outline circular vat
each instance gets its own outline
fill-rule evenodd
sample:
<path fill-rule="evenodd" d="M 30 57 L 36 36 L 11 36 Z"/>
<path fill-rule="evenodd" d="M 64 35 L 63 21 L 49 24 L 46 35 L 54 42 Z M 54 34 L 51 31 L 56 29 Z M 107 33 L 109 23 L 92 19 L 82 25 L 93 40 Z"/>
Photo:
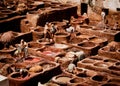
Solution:
<path fill-rule="evenodd" d="M 113 59 L 105 59 L 104 62 L 112 62 L 112 63 L 117 61 Z"/>
<path fill-rule="evenodd" d="M 101 67 L 106 67 L 110 66 L 110 64 L 103 62 L 98 62 L 94 64 L 94 66 Z"/>
<path fill-rule="evenodd" d="M 39 39 L 36 41 L 40 44 L 45 45 L 50 45 L 54 43 L 52 42 L 50 42 L 47 38 L 44 42 L 44 39 Z"/>
<path fill-rule="evenodd" d="M 45 46 L 36 42 L 29 42 L 28 45 L 29 48 L 37 48 L 41 49 L 45 47 Z"/>
<path fill-rule="evenodd" d="M 21 74 L 18 72 L 14 72 L 8 77 L 15 79 L 21 79 L 21 80 L 29 77 L 30 75 L 26 70 L 25 72 Z"/>
<path fill-rule="evenodd" d="M 89 59 L 85 59 L 81 61 L 83 62 L 81 63 L 85 63 L 92 64 L 96 61 Z"/>
<path fill-rule="evenodd" d="M 67 42 L 70 35 L 71 34 L 63 32 L 59 32 L 55 34 L 55 42 L 59 43 L 63 42 Z"/>
<path fill-rule="evenodd" d="M 66 83 L 69 81 L 70 81 L 71 78 L 66 76 L 59 76 L 61 77 L 57 77 L 56 80 L 56 81 Z"/>
<path fill-rule="evenodd" d="M 54 52 L 51 51 L 43 51 L 42 53 L 45 55 L 54 57 L 59 53 L 57 52 L 52 51 Z"/>
<path fill-rule="evenodd" d="M 120 71 L 120 68 L 119 68 L 115 66 L 112 66 L 108 67 L 108 69 L 116 71 Z"/>
<path fill-rule="evenodd" d="M 99 43 L 101 43 L 105 41 L 107 40 L 105 39 L 98 38 L 94 38 L 89 40 L 92 42 Z"/>
<path fill-rule="evenodd" d="M 120 66 L 120 62 L 116 62 L 115 65 L 116 66 Z"/>
<path fill-rule="evenodd" d="M 34 58 L 36 57 L 29 57 L 25 58 L 24 62 L 27 63 L 36 63 L 42 60 L 40 59 L 42 58 L 36 58 L 38 57 Z"/>
<path fill-rule="evenodd" d="M 95 72 L 90 70 L 86 70 L 83 72 L 76 75 L 79 77 L 84 78 L 88 78 L 95 75 L 97 73 Z"/>
<path fill-rule="evenodd" d="M 74 78 L 70 80 L 70 83 L 83 83 L 85 80 L 86 79 L 80 78 Z"/>
<path fill-rule="evenodd" d="M 85 73 L 80 73 L 76 76 L 84 78 L 91 77 Z"/>
<path fill-rule="evenodd" d="M 92 42 L 84 42 L 79 44 L 78 45 L 78 46 L 85 47 L 94 47 L 96 45 Z"/>
<path fill-rule="evenodd" d="M 58 75 L 60 76 L 56 76 L 52 78 L 52 81 L 61 85 L 62 84 L 66 85 L 69 81 L 70 83 L 70 79 L 71 81 L 72 77 L 68 75 Z"/>
<path fill-rule="evenodd" d="M 43 71 L 43 70 L 42 66 L 36 65 L 34 67 L 33 65 L 30 69 L 29 67 L 29 72 L 38 73 Z"/>
<path fill-rule="evenodd" d="M 55 43 L 54 46 L 56 48 L 62 49 L 66 49 L 70 47 L 70 46 L 65 44 L 61 44 Z"/>
<path fill-rule="evenodd" d="M 13 72 L 19 72 L 21 68 L 22 69 L 26 69 L 30 67 L 30 65 L 29 64 L 25 65 L 24 63 L 17 63 L 10 65 L 7 69 L 7 71 L 9 74 Z"/>
<path fill-rule="evenodd" d="M 76 67 L 76 71 L 80 73 L 85 71 L 84 70 L 83 68 L 82 68 Z"/>
<path fill-rule="evenodd" d="M 103 75 L 96 75 L 92 77 L 92 80 L 100 82 L 109 80 L 108 79 L 107 76 Z"/>
<path fill-rule="evenodd" d="M 43 63 L 39 65 L 42 66 L 43 69 L 49 69 L 55 67 L 56 65 L 52 63 Z"/>
<path fill-rule="evenodd" d="M 65 32 L 61 33 L 56 33 L 55 36 L 66 37 L 68 36 L 68 33 L 63 33 Z"/>

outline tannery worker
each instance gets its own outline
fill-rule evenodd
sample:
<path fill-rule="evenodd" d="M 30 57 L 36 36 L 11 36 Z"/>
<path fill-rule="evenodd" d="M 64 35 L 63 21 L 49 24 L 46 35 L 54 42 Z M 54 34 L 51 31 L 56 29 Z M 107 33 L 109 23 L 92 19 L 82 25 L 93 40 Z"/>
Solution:
<path fill-rule="evenodd" d="M 104 11 L 103 10 L 101 13 L 102 22 L 103 20 L 105 23 L 106 15 Z"/>
<path fill-rule="evenodd" d="M 17 49 L 14 54 L 17 55 L 19 56 L 17 57 L 26 57 L 28 54 L 28 47 L 26 42 L 22 39 L 20 43 L 19 45 L 18 43 Z"/>
<path fill-rule="evenodd" d="M 52 35 L 52 38 L 54 38 L 54 34 L 56 33 L 58 27 L 57 26 L 57 25 L 52 24 L 51 27 L 51 31 L 50 31 Z"/>
<path fill-rule="evenodd" d="M 70 28 L 66 28 L 66 32 L 67 32 L 71 33 L 75 31 L 75 28 L 72 26 L 68 27 Z"/>
<path fill-rule="evenodd" d="M 74 64 L 72 60 L 68 66 L 67 71 L 71 73 L 73 73 L 76 68 L 75 64 Z"/>
<path fill-rule="evenodd" d="M 113 27 L 114 30 L 116 30 L 120 29 L 118 22 L 116 22 Z"/>
<path fill-rule="evenodd" d="M 86 25 L 87 24 L 88 25 L 90 21 L 88 16 L 87 13 L 84 13 L 82 16 L 84 17 L 84 21 Z"/>
<path fill-rule="evenodd" d="M 24 45 L 23 51 L 25 59 L 26 58 L 28 57 L 28 44 L 26 42 Z"/>
<path fill-rule="evenodd" d="M 70 33 L 70 41 L 69 39 L 70 43 L 76 36 L 75 31 L 75 27 L 71 26 L 65 30 Z"/>
<path fill-rule="evenodd" d="M 44 27 L 44 42 L 46 40 L 47 36 L 47 32 L 49 28 L 48 27 L 48 22 L 47 22 Z"/>
<path fill-rule="evenodd" d="M 52 24 L 47 22 L 44 27 L 44 40 L 45 42 L 47 37 L 50 43 L 50 39 L 52 39 L 52 41 L 54 41 L 52 35 L 51 30 L 53 29 L 52 25 L 53 26 Z"/>

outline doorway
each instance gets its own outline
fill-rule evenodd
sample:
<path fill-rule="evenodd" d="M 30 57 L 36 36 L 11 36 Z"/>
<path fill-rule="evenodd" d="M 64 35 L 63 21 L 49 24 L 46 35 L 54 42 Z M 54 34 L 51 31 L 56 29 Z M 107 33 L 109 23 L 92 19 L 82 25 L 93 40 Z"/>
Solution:
<path fill-rule="evenodd" d="M 109 9 L 105 8 L 101 9 L 104 11 L 107 16 L 109 13 Z"/>
<path fill-rule="evenodd" d="M 88 4 L 86 3 L 81 3 L 81 15 L 84 15 L 82 14 L 87 13 L 88 8 Z"/>

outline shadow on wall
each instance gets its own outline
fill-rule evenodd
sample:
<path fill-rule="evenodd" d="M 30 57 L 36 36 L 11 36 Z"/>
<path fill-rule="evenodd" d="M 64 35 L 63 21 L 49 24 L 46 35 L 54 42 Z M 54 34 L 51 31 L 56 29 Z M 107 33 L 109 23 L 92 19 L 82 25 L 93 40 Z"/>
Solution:
<path fill-rule="evenodd" d="M 6 19 L 2 21 L 0 21 L 0 33 L 12 30 L 13 31 L 20 32 L 20 25 L 21 19 L 26 18 L 24 16 L 22 17 L 22 16 L 17 18 L 15 17 L 16 18 L 9 20 L 11 19 L 7 20 L 9 19 Z"/>

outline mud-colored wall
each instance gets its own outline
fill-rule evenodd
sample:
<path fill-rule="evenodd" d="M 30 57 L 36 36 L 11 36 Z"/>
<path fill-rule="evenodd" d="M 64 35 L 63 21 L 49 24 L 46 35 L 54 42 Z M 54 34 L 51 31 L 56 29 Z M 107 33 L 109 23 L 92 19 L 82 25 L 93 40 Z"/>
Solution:
<path fill-rule="evenodd" d="M 105 0 L 103 1 L 103 5 L 105 8 L 109 8 L 110 10 L 111 11 L 116 12 L 117 11 L 116 8 L 120 8 L 120 0 Z"/>
<path fill-rule="evenodd" d="M 80 0 L 80 3 L 84 3 L 82 2 L 87 3 L 88 3 L 88 15 L 91 20 L 96 20 L 100 21 L 101 19 L 101 12 L 103 8 L 104 8 L 108 9 L 108 13 L 107 18 L 110 24 L 113 25 L 117 20 L 120 24 L 120 19 L 119 21 L 120 17 L 120 11 L 117 11 L 117 8 L 120 8 L 120 0 L 84 0 Z M 78 9 L 81 10 L 81 8 Z M 91 1 L 91 3 L 89 2 Z"/>

